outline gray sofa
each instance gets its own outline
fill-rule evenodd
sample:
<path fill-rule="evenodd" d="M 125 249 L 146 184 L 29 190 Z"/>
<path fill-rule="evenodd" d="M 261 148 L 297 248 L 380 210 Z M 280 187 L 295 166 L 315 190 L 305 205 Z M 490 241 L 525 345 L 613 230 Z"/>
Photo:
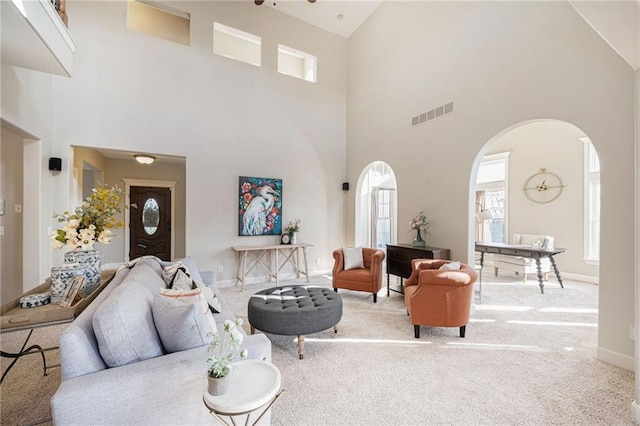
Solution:
<path fill-rule="evenodd" d="M 203 393 L 206 389 L 207 345 L 200 346 L 174 353 L 165 353 L 154 327 L 152 311 L 154 298 L 164 284 L 161 264 L 153 259 L 141 259 L 131 268 L 120 268 L 112 281 L 59 337 L 62 377 L 62 383 L 51 400 L 53 422 L 57 425 L 180 425 L 215 424 L 214 419 L 203 404 Z M 120 354 L 114 354 L 103 343 L 99 345 L 94 328 L 94 314 L 103 315 L 108 306 L 111 312 L 116 311 L 120 326 L 98 329 L 101 339 L 108 338 L 120 347 Z M 263 334 L 245 335 L 242 347 L 249 350 L 249 358 L 271 361 L 271 343 Z M 212 281 L 203 278 L 191 258 L 185 258 L 184 262 L 195 280 L 201 280 L 214 290 L 222 305 L 222 312 L 213 315 L 220 333 L 225 319 L 235 320 Z M 115 363 L 123 365 L 109 367 Z"/>

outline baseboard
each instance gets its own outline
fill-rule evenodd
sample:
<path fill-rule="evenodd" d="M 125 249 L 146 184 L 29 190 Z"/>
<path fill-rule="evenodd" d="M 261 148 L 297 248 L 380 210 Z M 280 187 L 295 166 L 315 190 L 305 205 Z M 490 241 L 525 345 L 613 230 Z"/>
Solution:
<path fill-rule="evenodd" d="M 562 272 L 561 273 L 562 278 L 565 278 L 571 280 L 589 283 L 595 284 L 599 284 L 599 277 L 589 276 L 579 274 Z M 553 273 L 549 273 L 550 278 L 553 277 Z"/>
<path fill-rule="evenodd" d="M 634 400 L 631 404 L 631 414 L 632 422 L 637 425 L 640 420 L 640 407 L 636 401 Z"/>
<path fill-rule="evenodd" d="M 600 361 L 632 371 L 635 371 L 635 358 L 631 356 L 616 352 L 598 346 L 597 353 L 597 357 Z"/>
<path fill-rule="evenodd" d="M 304 282 L 305 278 L 303 274 L 298 279 L 295 274 L 291 273 L 292 274 L 281 274 L 279 280 L 281 285 L 283 283 L 294 284 L 290 281 L 296 280 L 295 284 L 300 284 L 301 279 Z M 253 284 L 261 284 L 266 283 L 266 276 L 246 277 L 245 286 Z M 235 278 L 229 279 L 216 281 L 216 287 L 221 288 L 232 287 L 236 285 L 237 281 Z M 319 277 L 332 274 L 332 269 L 327 270 L 315 270 L 310 272 L 310 277 Z M 274 278 L 272 280 L 273 285 L 276 286 Z"/>

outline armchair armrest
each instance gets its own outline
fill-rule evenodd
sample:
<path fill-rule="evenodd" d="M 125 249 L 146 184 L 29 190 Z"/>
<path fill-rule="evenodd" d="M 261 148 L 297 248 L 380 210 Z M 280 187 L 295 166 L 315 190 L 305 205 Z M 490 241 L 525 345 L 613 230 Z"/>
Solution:
<path fill-rule="evenodd" d="M 333 269 L 333 276 L 335 277 L 337 273 L 343 270 L 344 270 L 344 258 L 342 249 L 337 249 L 333 251 L 333 256 L 335 260 L 334 266 Z"/>

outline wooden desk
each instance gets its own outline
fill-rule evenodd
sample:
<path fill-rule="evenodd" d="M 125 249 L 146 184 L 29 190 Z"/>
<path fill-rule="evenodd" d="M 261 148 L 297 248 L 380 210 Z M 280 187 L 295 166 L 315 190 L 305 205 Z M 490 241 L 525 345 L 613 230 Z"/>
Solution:
<path fill-rule="evenodd" d="M 548 250 L 536 249 L 530 246 L 499 243 L 493 243 L 475 242 L 475 251 L 480 252 L 480 288 L 482 285 L 482 272 L 484 261 L 484 257 L 485 253 L 497 254 L 520 257 L 531 258 L 536 259 L 537 275 L 540 289 L 542 294 L 544 294 L 544 283 L 540 259 L 546 257 L 550 259 L 552 266 L 562 289 L 563 287 L 561 276 L 554 257 L 557 254 L 565 252 L 566 248 L 556 248 L 552 250 Z"/>
<path fill-rule="evenodd" d="M 280 244 L 244 246 L 233 246 L 232 248 L 237 254 L 236 268 L 237 284 L 241 284 L 241 289 L 244 290 L 247 275 L 255 266 L 259 266 L 267 272 L 269 281 L 274 277 L 276 281 L 276 285 L 279 285 L 279 271 L 288 263 L 293 266 L 298 278 L 302 274 L 306 276 L 306 282 L 309 282 L 308 265 L 306 250 L 307 247 L 312 247 L 313 245 L 306 243 L 299 243 L 295 244 Z M 303 255 L 304 270 L 301 269 L 300 258 L 300 250 Z M 249 266 L 247 263 L 248 254 L 252 254 L 249 260 Z M 283 257 L 282 263 L 280 260 L 281 253 Z"/>
<path fill-rule="evenodd" d="M 446 260 L 450 259 L 450 250 L 445 248 L 423 247 L 416 247 L 409 244 L 394 244 L 396 245 L 387 244 L 387 253 L 386 257 L 387 261 L 386 267 L 387 271 L 387 296 L 392 291 L 403 293 L 403 279 L 409 278 L 412 272 L 411 263 L 412 259 L 441 259 Z M 401 284 L 399 289 L 390 288 L 390 274 L 401 277 Z"/>
<path fill-rule="evenodd" d="M 5 371 L 0 380 L 0 384 L 19 358 L 26 355 L 40 353 L 42 357 L 45 377 L 49 368 L 59 367 L 59 364 L 47 366 L 44 352 L 58 349 L 58 347 L 44 348 L 37 344 L 26 347 L 35 328 L 43 327 L 72 322 L 97 296 L 112 280 L 116 271 L 112 270 L 101 271 L 101 283 L 98 288 L 72 306 L 64 308 L 55 303 L 31 308 L 21 308 L 19 302 L 21 297 L 33 294 L 50 292 L 51 280 L 47 277 L 45 283 L 6 303 L 0 307 L 0 329 L 1 333 L 31 329 L 19 352 L 13 353 L 0 351 L 0 356 L 13 359 L 9 366 Z"/>

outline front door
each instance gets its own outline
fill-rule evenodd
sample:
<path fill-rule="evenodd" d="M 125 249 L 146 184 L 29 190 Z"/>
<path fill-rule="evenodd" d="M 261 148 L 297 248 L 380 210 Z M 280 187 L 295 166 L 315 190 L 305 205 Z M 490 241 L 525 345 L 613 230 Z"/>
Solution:
<path fill-rule="evenodd" d="M 163 260 L 171 261 L 171 192 L 169 188 L 149 187 L 132 187 L 130 189 L 130 207 L 129 211 L 130 219 L 130 247 L 129 258 L 132 260 L 144 255 L 153 255 Z"/>

